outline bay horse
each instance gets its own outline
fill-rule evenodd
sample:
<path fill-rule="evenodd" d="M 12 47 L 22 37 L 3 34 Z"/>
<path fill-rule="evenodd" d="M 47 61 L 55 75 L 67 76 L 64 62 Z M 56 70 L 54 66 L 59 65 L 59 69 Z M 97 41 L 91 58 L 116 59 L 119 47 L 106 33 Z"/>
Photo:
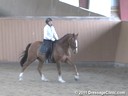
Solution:
<path fill-rule="evenodd" d="M 58 81 L 62 83 L 66 82 L 62 79 L 61 72 L 60 64 L 63 63 L 67 63 L 73 65 L 73 67 L 75 71 L 75 80 L 78 80 L 79 78 L 79 73 L 78 73 L 76 65 L 73 62 L 72 64 L 71 57 L 71 53 L 70 49 L 75 53 L 79 52 L 78 51 L 78 42 L 77 40 L 78 34 L 73 34 L 75 33 L 71 34 L 67 34 L 65 35 L 54 43 L 52 52 L 51 56 L 56 64 L 57 65 L 58 75 L 59 75 L 58 77 Z M 19 75 L 19 80 L 23 80 L 23 74 L 26 68 L 33 62 L 37 59 L 39 62 L 38 68 L 37 68 L 39 73 L 41 77 L 41 80 L 46 81 L 48 81 L 48 79 L 43 75 L 41 71 L 44 63 L 45 63 L 45 62 L 47 58 L 46 59 L 46 54 L 42 54 L 40 51 L 40 47 L 43 42 L 41 41 L 35 41 L 35 42 L 28 44 L 20 61 L 20 63 L 22 67 L 21 73 Z"/>

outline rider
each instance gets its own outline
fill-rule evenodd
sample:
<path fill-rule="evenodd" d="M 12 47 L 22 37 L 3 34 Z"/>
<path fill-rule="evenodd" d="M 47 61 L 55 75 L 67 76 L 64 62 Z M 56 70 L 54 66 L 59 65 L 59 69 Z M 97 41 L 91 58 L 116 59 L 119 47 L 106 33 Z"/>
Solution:
<path fill-rule="evenodd" d="M 58 36 L 52 22 L 52 19 L 51 18 L 47 18 L 45 21 L 46 24 L 44 28 L 44 36 L 43 45 L 42 43 L 43 50 L 40 52 L 45 53 L 46 53 L 46 58 L 50 59 L 51 58 L 52 46 L 53 42 L 56 40 L 58 40 Z M 42 48 L 41 47 L 41 49 L 42 49 Z M 44 51 L 44 49 L 45 49 L 45 50 Z"/>

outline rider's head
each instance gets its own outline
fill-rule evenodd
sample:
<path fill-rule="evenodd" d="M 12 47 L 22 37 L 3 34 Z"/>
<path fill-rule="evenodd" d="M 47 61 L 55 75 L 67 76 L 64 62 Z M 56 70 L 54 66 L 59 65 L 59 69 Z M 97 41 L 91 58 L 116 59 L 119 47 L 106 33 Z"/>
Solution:
<path fill-rule="evenodd" d="M 45 23 L 49 25 L 50 26 L 52 26 L 52 19 L 51 18 L 47 18 L 45 21 Z"/>

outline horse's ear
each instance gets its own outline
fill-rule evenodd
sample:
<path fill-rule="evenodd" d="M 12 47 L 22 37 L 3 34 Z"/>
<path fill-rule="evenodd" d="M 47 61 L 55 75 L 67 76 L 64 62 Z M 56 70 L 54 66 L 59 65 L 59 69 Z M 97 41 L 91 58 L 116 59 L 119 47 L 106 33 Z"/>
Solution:
<path fill-rule="evenodd" d="M 78 36 L 78 32 L 75 36 L 77 37 Z"/>

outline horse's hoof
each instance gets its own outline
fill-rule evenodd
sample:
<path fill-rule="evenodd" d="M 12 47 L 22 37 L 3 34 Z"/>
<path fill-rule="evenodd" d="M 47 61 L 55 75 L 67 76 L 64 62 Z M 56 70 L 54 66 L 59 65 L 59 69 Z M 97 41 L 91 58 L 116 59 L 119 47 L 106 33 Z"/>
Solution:
<path fill-rule="evenodd" d="M 49 80 L 43 80 L 41 81 L 48 82 L 49 82 Z"/>
<path fill-rule="evenodd" d="M 49 80 L 45 78 L 40 79 L 45 82 L 48 82 Z"/>
<path fill-rule="evenodd" d="M 59 75 L 58 80 L 60 83 L 64 83 L 67 82 L 63 80 L 62 76 L 60 76 Z"/>
<path fill-rule="evenodd" d="M 79 80 L 79 75 L 78 75 L 77 76 L 76 75 L 74 79 L 76 80 L 74 81 L 77 81 Z"/>
<path fill-rule="evenodd" d="M 61 80 L 57 80 L 61 83 L 65 83 L 67 81 Z"/>
<path fill-rule="evenodd" d="M 47 82 L 50 80 L 46 79 L 44 80 L 41 81 Z"/>
<path fill-rule="evenodd" d="M 23 81 L 23 78 L 19 78 L 19 81 Z"/>

